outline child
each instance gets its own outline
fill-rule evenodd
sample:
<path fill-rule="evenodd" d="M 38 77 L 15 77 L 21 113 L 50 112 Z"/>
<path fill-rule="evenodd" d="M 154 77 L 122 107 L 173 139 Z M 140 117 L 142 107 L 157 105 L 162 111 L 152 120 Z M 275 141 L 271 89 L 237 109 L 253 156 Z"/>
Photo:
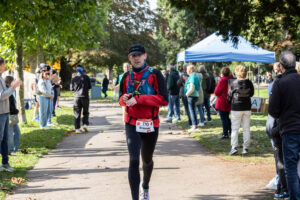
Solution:
<path fill-rule="evenodd" d="M 9 98 L 10 110 L 10 118 L 9 122 L 10 122 L 9 126 L 8 145 L 8 150 L 9 154 L 13 153 L 18 152 L 19 148 L 19 144 L 21 133 L 20 134 L 20 129 L 18 125 L 19 120 L 18 117 L 19 110 L 16 108 L 15 99 L 13 95 L 12 94 Z M 11 76 L 7 76 L 6 75 L 5 82 L 9 88 L 11 82 L 15 79 Z"/>

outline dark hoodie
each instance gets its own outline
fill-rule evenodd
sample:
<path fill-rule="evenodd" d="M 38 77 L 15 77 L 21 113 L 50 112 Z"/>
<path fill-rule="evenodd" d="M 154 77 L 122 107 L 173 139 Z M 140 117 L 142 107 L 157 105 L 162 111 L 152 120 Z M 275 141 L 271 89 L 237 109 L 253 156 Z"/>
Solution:
<path fill-rule="evenodd" d="M 180 78 L 179 73 L 177 70 L 173 69 L 170 73 L 168 77 L 167 84 L 167 88 L 170 95 L 179 95 L 179 92 L 180 88 L 177 84 L 177 82 L 179 79 Z"/>

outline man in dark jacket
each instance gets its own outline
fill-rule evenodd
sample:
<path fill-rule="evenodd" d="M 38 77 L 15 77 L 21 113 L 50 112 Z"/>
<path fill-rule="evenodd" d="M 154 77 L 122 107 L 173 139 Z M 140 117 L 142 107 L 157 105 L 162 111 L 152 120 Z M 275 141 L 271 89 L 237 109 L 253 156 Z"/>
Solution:
<path fill-rule="evenodd" d="M 167 122 L 168 122 L 172 123 L 172 118 L 175 112 L 175 116 L 176 118 L 177 119 L 173 120 L 173 123 L 175 123 L 180 120 L 180 106 L 179 91 L 179 87 L 177 84 L 177 82 L 179 79 L 180 78 L 179 73 L 175 68 L 175 66 L 170 65 L 168 66 L 170 69 L 170 73 L 167 80 L 167 87 L 169 94 L 168 116 L 168 118 Z"/>
<path fill-rule="evenodd" d="M 188 105 L 188 101 L 186 96 L 184 92 L 184 89 L 186 81 L 188 78 L 189 76 L 185 71 L 181 76 L 179 80 L 177 81 L 177 85 L 178 85 L 180 89 L 179 92 L 179 96 L 182 100 L 182 102 L 184 106 L 185 112 L 188 117 L 188 120 L 189 126 L 192 126 L 191 118 L 190 117 Z"/>
<path fill-rule="evenodd" d="M 199 68 L 199 72 L 201 73 L 203 77 L 202 86 L 204 98 L 203 105 L 203 109 L 205 106 L 205 108 L 207 115 L 207 120 L 204 121 L 206 122 L 210 122 L 212 121 L 211 117 L 210 108 L 210 98 L 211 94 L 207 91 L 209 86 L 206 84 L 210 81 L 208 81 L 210 75 L 209 74 L 206 70 L 205 66 L 203 65 L 202 64 Z M 205 120 L 205 115 L 204 118 Z"/>
<path fill-rule="evenodd" d="M 103 89 L 102 90 L 105 96 L 106 99 L 108 96 L 106 92 L 107 92 L 109 84 L 109 81 L 106 75 L 105 74 L 102 84 Z"/>
<path fill-rule="evenodd" d="M 82 119 L 83 124 L 83 128 L 86 133 L 88 131 L 87 127 L 89 124 L 89 89 L 91 89 L 91 82 L 89 77 L 83 73 L 83 69 L 81 65 L 78 65 L 76 70 L 77 72 L 76 77 L 72 78 L 70 87 L 71 91 L 74 91 L 74 108 L 73 106 L 74 111 L 74 115 L 75 121 L 74 119 L 75 125 L 76 133 L 81 133 L 80 128 L 81 126 L 80 121 L 81 115 L 81 111 L 83 108 L 83 121 Z"/>
<path fill-rule="evenodd" d="M 300 91 L 300 76 L 295 69 L 296 61 L 295 55 L 289 51 L 284 51 L 280 56 L 279 60 L 282 73 L 282 77 L 274 82 L 271 92 L 268 111 L 270 115 L 279 120 L 279 126 L 280 132 L 282 136 L 282 145 L 285 170 L 286 177 L 290 196 L 290 200 L 299 200 L 300 196 L 299 179 L 297 171 L 297 165 L 299 160 L 300 146 L 300 93 L 297 91 Z"/>

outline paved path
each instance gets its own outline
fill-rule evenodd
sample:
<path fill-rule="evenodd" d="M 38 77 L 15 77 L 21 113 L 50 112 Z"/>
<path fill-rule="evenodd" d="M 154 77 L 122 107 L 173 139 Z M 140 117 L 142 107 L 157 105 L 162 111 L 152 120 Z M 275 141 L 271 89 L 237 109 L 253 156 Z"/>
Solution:
<path fill-rule="evenodd" d="M 66 138 L 59 144 L 57 149 L 40 159 L 37 165 L 27 175 L 28 183 L 16 189 L 14 194 L 6 199 L 11 200 L 127 200 L 131 200 L 127 177 L 128 155 L 123 131 L 124 129 L 121 120 L 122 116 L 120 107 L 116 105 L 91 103 L 91 125 L 89 134 L 72 135 Z M 183 200 L 187 199 L 216 200 L 232 199 L 255 200 L 270 200 L 270 192 L 263 189 L 274 173 L 272 165 L 264 165 L 248 164 L 225 161 L 208 152 L 194 139 L 178 130 L 174 130 L 167 124 L 162 123 L 161 132 L 154 157 L 155 167 L 150 185 L 150 196 L 152 200 Z"/>

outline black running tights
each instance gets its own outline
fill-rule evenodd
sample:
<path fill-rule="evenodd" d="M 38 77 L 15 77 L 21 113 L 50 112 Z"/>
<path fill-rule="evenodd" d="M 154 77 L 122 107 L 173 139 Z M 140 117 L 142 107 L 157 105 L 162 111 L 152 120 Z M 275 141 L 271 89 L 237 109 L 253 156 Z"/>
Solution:
<path fill-rule="evenodd" d="M 128 124 L 125 125 L 126 131 L 126 137 L 130 160 L 128 175 L 131 190 L 132 198 L 134 200 L 138 200 L 139 196 L 140 174 L 139 169 L 139 165 L 140 151 L 143 163 L 143 188 L 148 189 L 151 176 L 153 168 L 153 162 L 152 158 L 155 147 L 157 141 L 159 129 L 155 127 L 155 132 L 149 133 L 136 133 L 136 127 Z"/>

